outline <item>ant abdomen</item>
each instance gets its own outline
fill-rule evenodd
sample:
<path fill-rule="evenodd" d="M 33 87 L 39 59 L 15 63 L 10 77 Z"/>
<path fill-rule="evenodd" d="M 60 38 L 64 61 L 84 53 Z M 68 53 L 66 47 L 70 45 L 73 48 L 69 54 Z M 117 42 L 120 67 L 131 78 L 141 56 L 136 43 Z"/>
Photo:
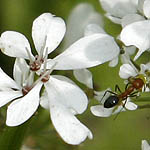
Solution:
<path fill-rule="evenodd" d="M 104 108 L 111 108 L 118 104 L 119 100 L 119 98 L 115 95 L 111 95 L 113 96 L 109 96 L 104 103 Z"/>

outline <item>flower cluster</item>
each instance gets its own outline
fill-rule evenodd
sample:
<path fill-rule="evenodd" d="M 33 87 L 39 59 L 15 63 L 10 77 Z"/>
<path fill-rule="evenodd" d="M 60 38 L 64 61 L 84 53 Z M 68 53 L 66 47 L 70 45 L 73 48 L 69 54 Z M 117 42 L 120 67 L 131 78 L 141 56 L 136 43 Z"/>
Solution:
<path fill-rule="evenodd" d="M 106 12 L 106 16 L 113 22 L 121 25 L 122 29 L 117 38 L 115 38 L 104 31 L 103 27 L 99 27 L 98 23 L 103 21 L 94 21 L 85 20 L 86 24 L 82 24 L 83 36 L 76 36 L 72 38 L 71 35 L 68 36 L 66 49 L 60 54 L 53 58 L 49 58 L 49 54 L 56 50 L 64 37 L 66 30 L 66 25 L 62 18 L 57 17 L 50 13 L 45 13 L 36 18 L 33 22 L 32 29 L 32 35 L 33 41 L 37 54 L 35 57 L 32 53 L 30 45 L 26 37 L 22 34 L 15 31 L 6 31 L 1 34 L 0 41 L 0 48 L 3 53 L 11 57 L 16 58 L 13 70 L 13 79 L 11 78 L 0 68 L 0 107 L 8 104 L 6 121 L 6 125 L 11 126 L 17 126 L 22 124 L 34 115 L 40 105 L 41 106 L 49 111 L 52 123 L 62 139 L 69 144 L 77 145 L 84 141 L 87 137 L 91 140 L 93 137 L 92 132 L 82 123 L 76 118 L 76 115 L 81 114 L 86 110 L 89 102 L 88 97 L 81 88 L 76 85 L 72 80 L 65 76 L 53 74 L 53 70 L 73 70 L 74 77 L 80 82 L 86 85 L 92 92 L 92 97 L 89 99 L 95 98 L 99 104 L 95 106 L 91 106 L 91 111 L 93 115 L 100 117 L 106 117 L 128 110 L 136 110 L 139 106 L 132 102 L 132 97 L 139 97 L 142 92 L 150 91 L 150 63 L 142 64 L 137 65 L 135 61 L 146 51 L 149 51 L 150 47 L 150 20 L 149 22 L 150 14 L 150 4 L 149 0 L 138 0 L 134 1 L 126 0 L 99 0 L 102 6 Z M 110 67 L 115 67 L 118 63 L 120 58 L 122 64 L 118 73 L 120 77 L 125 80 L 125 89 L 122 91 L 117 84 L 114 91 L 109 88 L 103 91 L 98 91 L 94 88 L 92 74 L 87 68 L 93 67 L 108 62 Z M 83 5 L 75 9 L 69 19 L 71 23 L 72 18 L 76 16 L 76 12 L 82 11 L 84 7 L 93 13 L 89 18 L 95 17 L 101 19 L 101 17 L 88 5 Z M 133 60 L 131 58 L 137 48 L 138 51 Z M 74 31 L 79 29 L 76 24 Z M 68 48 L 68 44 L 73 43 Z M 73 22 L 77 23 L 78 21 Z"/>
<path fill-rule="evenodd" d="M 0 104 L 1 107 L 12 101 L 7 110 L 6 124 L 9 126 L 17 126 L 28 120 L 37 110 L 40 105 L 49 110 L 52 122 L 60 136 L 69 144 L 80 144 L 88 136 L 91 140 L 92 136 L 91 131 L 76 118 L 75 115 L 81 114 L 86 110 L 88 103 L 87 95 L 72 81 L 65 76 L 57 75 L 51 75 L 53 70 L 71 70 L 89 68 L 109 61 L 116 57 L 119 53 L 119 49 L 113 38 L 111 36 L 99 33 L 90 35 L 79 39 L 63 52 L 51 60 L 48 55 L 56 49 L 62 40 L 66 31 L 66 25 L 62 18 L 53 15 L 49 13 L 44 13 L 34 20 L 32 28 L 32 36 L 36 51 L 37 51 L 37 55 L 33 56 L 30 45 L 27 39 L 23 34 L 13 31 L 7 31 L 1 34 L 0 41 L 0 48 L 3 53 L 16 59 L 14 66 L 13 73 L 14 80 L 5 74 L 1 68 L 0 71 L 1 80 L 0 85 L 0 95 L 1 99 Z M 40 93 L 42 86 L 44 90 L 41 96 Z M 35 75 L 39 77 L 35 81 Z M 105 51 L 105 55 L 101 54 Z M 29 59 L 29 63 L 25 62 Z"/>

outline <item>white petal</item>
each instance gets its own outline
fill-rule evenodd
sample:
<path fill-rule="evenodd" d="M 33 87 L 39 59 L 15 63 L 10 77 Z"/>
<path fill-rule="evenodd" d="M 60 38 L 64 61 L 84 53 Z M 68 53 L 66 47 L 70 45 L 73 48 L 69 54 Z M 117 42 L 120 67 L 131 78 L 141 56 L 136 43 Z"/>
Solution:
<path fill-rule="evenodd" d="M 112 37 L 108 35 L 104 34 L 92 34 L 94 35 L 87 36 L 83 38 L 82 38 L 69 47 L 68 49 L 53 59 L 57 62 L 55 69 L 59 70 L 80 69 L 91 67 L 107 62 L 118 56 L 119 52 L 119 48 Z"/>
<path fill-rule="evenodd" d="M 124 28 L 123 29 L 121 33 L 121 39 L 127 47 L 128 46 L 133 45 L 137 47 L 138 49 L 139 47 L 139 51 L 136 57 L 136 59 L 146 50 L 150 48 L 150 21 L 148 20 L 144 21 L 139 21 L 128 25 Z"/>
<path fill-rule="evenodd" d="M 107 109 L 109 108 L 104 108 L 104 106 L 102 105 L 98 105 L 96 106 L 91 106 L 91 109 L 90 107 L 92 114 L 93 112 L 93 115 L 100 117 L 107 117 L 111 116 L 114 108 L 111 108 Z"/>
<path fill-rule="evenodd" d="M 117 110 L 115 106 L 114 109 L 115 107 L 115 111 L 111 114 L 113 115 L 121 112 L 127 111 L 126 110 L 122 105 L 118 106 L 117 105 Z"/>
<path fill-rule="evenodd" d="M 20 89 L 19 85 L 17 85 L 17 83 L 12 79 L 4 72 L 3 71 L 0 67 L 0 87 L 3 88 L 3 87 L 6 88 L 11 88 Z"/>
<path fill-rule="evenodd" d="M 44 90 L 44 92 L 42 94 L 41 99 L 40 97 L 41 101 L 40 99 L 40 104 L 43 108 L 48 109 L 49 109 L 49 104 L 48 95 L 46 90 Z M 71 83 L 72 84 L 76 85 L 73 81 L 66 77 L 61 75 L 53 75 L 51 76 L 59 80 Z"/>
<path fill-rule="evenodd" d="M 7 31 L 3 33 L 2 34 L 0 38 L 0 48 L 4 54 L 5 54 L 12 57 L 19 57 L 27 59 L 29 59 L 28 54 L 26 48 L 28 49 L 31 56 L 32 58 L 33 56 L 31 52 L 31 49 L 28 41 L 24 35 L 18 32 L 12 31 Z"/>
<path fill-rule="evenodd" d="M 104 104 L 105 100 L 111 95 L 110 92 L 105 92 L 107 91 L 111 91 L 110 87 L 109 89 L 108 87 L 106 90 L 98 92 L 99 91 L 94 91 L 94 96 L 95 94 L 94 98 L 100 102 L 102 104 Z"/>
<path fill-rule="evenodd" d="M 144 2 L 143 9 L 145 15 L 149 20 L 150 18 L 150 1 L 149 0 L 145 0 Z"/>
<path fill-rule="evenodd" d="M 104 15 L 114 23 L 119 24 L 121 24 L 121 18 L 115 17 L 112 15 L 108 13 L 107 13 Z"/>
<path fill-rule="evenodd" d="M 119 76 L 124 79 L 127 79 L 132 76 L 136 76 L 137 75 L 137 71 L 134 69 L 136 68 L 134 68 L 129 64 L 123 64 L 120 68 L 119 72 Z"/>
<path fill-rule="evenodd" d="M 71 83 L 72 84 L 76 85 L 75 82 L 74 82 L 70 79 L 67 77 L 60 75 L 53 75 L 51 76 L 59 80 Z"/>
<path fill-rule="evenodd" d="M 138 7 L 137 7 L 140 13 L 143 14 L 143 9 L 144 1 L 146 0 L 138 0 Z"/>
<path fill-rule="evenodd" d="M 139 107 L 137 105 L 132 102 L 128 102 L 125 104 L 125 108 L 129 110 L 135 110 Z"/>
<path fill-rule="evenodd" d="M 0 91 L 0 107 L 4 106 L 6 104 L 14 99 L 18 98 L 18 97 L 22 96 L 22 92 L 20 91 L 16 91 L 11 90 L 7 91 Z"/>
<path fill-rule="evenodd" d="M 139 0 L 131 0 L 133 1 L 129 0 L 99 0 L 101 4 L 105 11 L 109 13 L 113 16 L 122 18 L 124 16 L 128 14 L 135 13 L 137 11 L 136 8 L 138 1 Z"/>
<path fill-rule="evenodd" d="M 88 25 L 87 25 L 84 31 L 84 36 L 86 36 L 91 35 L 97 33 L 101 33 L 105 34 L 106 33 L 102 27 L 101 27 L 97 24 L 90 24 Z"/>
<path fill-rule="evenodd" d="M 52 76 L 51 76 L 48 82 L 44 84 L 47 92 L 48 92 L 50 98 L 54 98 L 56 102 L 57 101 L 65 106 L 69 109 L 73 111 L 74 111 L 75 114 L 79 114 L 84 112 L 86 110 L 88 102 L 87 96 L 85 94 L 79 87 L 71 83 L 58 79 L 57 79 Z M 50 91 L 52 92 L 49 92 Z"/>
<path fill-rule="evenodd" d="M 145 20 L 146 19 L 142 16 L 138 14 L 129 14 L 125 16 L 124 16 L 122 20 L 121 21 L 122 27 L 124 27 L 129 24 L 139 21 Z"/>
<path fill-rule="evenodd" d="M 144 74 L 146 70 L 150 70 L 150 63 L 146 63 L 148 64 L 141 64 L 140 67 L 140 74 Z"/>
<path fill-rule="evenodd" d="M 48 48 L 48 53 L 53 52 L 51 51 L 55 50 L 62 40 L 64 36 L 66 30 L 66 26 L 64 21 L 60 17 L 56 17 L 53 15 L 49 13 L 44 13 L 34 20 L 32 28 L 32 35 L 35 46 L 38 53 L 40 54 L 40 52 L 43 46 L 45 46 L 45 48 Z M 46 45 L 44 45 L 45 41 L 46 38 Z"/>
<path fill-rule="evenodd" d="M 49 110 L 49 105 L 48 94 L 46 90 L 43 91 L 45 92 L 43 92 L 41 97 L 40 100 L 40 105 L 44 108 L 48 110 Z"/>
<path fill-rule="evenodd" d="M 125 45 L 124 49 L 127 54 L 132 55 L 135 53 L 136 49 L 136 47 L 134 46 L 130 46 L 126 47 Z"/>
<path fill-rule="evenodd" d="M 37 109 L 39 105 L 39 94 L 42 84 L 40 81 L 28 94 L 23 97 L 16 100 L 11 103 L 8 107 L 7 111 L 7 115 L 6 124 L 9 126 L 17 126 L 23 123 L 29 119 L 35 112 Z"/>
<path fill-rule="evenodd" d="M 29 74 L 29 67 L 24 59 L 20 58 L 16 58 L 15 65 L 14 63 L 13 75 L 16 82 L 21 86 L 23 86 L 23 84 L 27 78 Z"/>
<path fill-rule="evenodd" d="M 98 14 L 91 5 L 87 3 L 81 3 L 75 7 L 72 11 L 68 18 L 67 23 L 67 32 L 64 41 L 64 45 L 63 45 L 65 49 L 73 43 L 84 35 L 84 30 L 87 25 L 92 23 L 93 24 L 100 24 L 98 25 L 103 26 L 103 20 L 99 12 Z"/>
<path fill-rule="evenodd" d="M 84 84 L 88 87 L 92 89 L 93 89 L 93 85 L 92 74 L 89 70 L 85 69 L 80 69 L 78 70 L 74 70 L 73 73 L 76 79 L 80 82 Z"/>
<path fill-rule="evenodd" d="M 128 53 L 126 52 L 123 54 L 121 54 L 121 58 L 120 56 L 122 64 L 128 64 L 132 63 L 130 59 L 130 57 Z"/>
<path fill-rule="evenodd" d="M 91 139 L 93 138 L 91 131 L 84 125 L 72 114 L 68 108 L 63 105 L 53 97 L 52 98 L 50 94 L 49 97 L 51 99 L 50 104 L 50 113 L 52 122 L 57 131 L 64 141 L 69 144 L 76 145 L 80 144 L 82 142 L 88 137 Z M 49 91 L 48 95 L 50 93 Z"/>
<path fill-rule="evenodd" d="M 146 140 L 142 140 L 142 150 L 150 150 L 150 146 Z"/>
<path fill-rule="evenodd" d="M 109 62 L 109 66 L 111 67 L 115 67 L 118 63 L 119 59 L 118 61 L 118 57 L 115 58 Z"/>

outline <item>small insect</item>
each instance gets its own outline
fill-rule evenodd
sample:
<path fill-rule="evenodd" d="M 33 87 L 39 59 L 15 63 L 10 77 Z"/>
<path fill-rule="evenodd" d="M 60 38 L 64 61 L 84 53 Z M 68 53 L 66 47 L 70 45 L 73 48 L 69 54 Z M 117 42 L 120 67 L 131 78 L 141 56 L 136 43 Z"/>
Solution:
<path fill-rule="evenodd" d="M 126 103 L 128 97 L 137 97 L 139 92 L 141 92 L 143 87 L 145 88 L 145 84 L 146 82 L 144 77 L 142 76 L 139 76 L 135 77 L 131 77 L 127 80 L 129 80 L 129 83 L 126 85 L 124 93 L 123 91 L 122 93 L 118 85 L 115 86 L 115 92 L 110 91 L 106 91 L 104 95 L 103 94 L 103 98 L 106 94 L 108 92 L 114 95 L 109 96 L 104 103 L 104 108 L 111 108 L 117 105 L 121 105 L 120 104 L 124 107 Z M 114 93 L 118 90 L 120 93 L 121 94 Z M 124 104 L 123 105 L 122 101 L 126 100 Z"/>

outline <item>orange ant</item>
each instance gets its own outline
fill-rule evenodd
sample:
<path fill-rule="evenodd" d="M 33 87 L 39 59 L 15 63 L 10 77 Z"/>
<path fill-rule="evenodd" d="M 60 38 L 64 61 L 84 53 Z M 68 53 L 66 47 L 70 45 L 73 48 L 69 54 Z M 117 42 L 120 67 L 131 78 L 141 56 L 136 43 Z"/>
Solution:
<path fill-rule="evenodd" d="M 140 77 L 140 75 L 136 77 L 131 77 L 127 80 L 129 80 L 129 83 L 126 85 L 124 93 L 123 91 L 122 93 L 118 85 L 115 86 L 115 92 L 118 90 L 119 90 L 120 94 L 114 93 L 114 92 L 110 91 L 107 90 L 103 96 L 103 98 L 106 94 L 108 92 L 114 95 L 109 96 L 104 103 L 104 108 L 111 108 L 116 105 L 122 104 L 123 107 L 124 107 L 127 101 L 127 98 L 130 97 L 135 97 L 139 96 L 136 94 L 141 91 L 142 91 L 143 86 L 145 89 L 145 84 L 146 82 L 144 76 L 141 75 Z M 123 102 L 121 101 L 126 100 L 124 104 L 121 103 Z"/>

